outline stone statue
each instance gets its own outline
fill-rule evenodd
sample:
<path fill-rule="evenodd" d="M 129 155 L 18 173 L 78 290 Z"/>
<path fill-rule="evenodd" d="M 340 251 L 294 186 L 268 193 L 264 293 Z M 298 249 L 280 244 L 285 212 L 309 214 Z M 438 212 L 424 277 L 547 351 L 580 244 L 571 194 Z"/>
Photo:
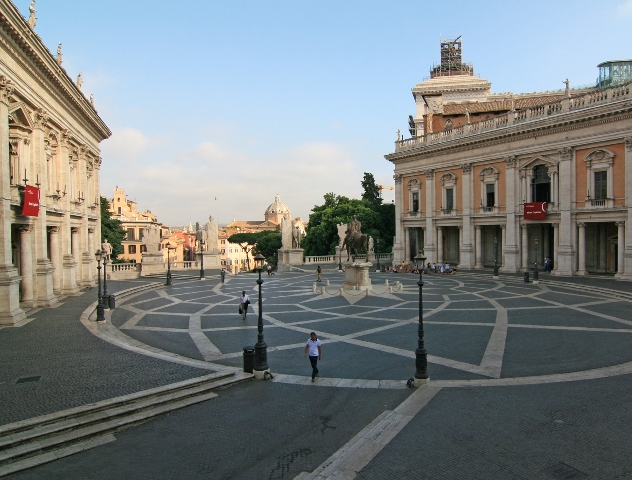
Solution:
<path fill-rule="evenodd" d="M 369 253 L 373 253 L 374 251 L 374 241 L 372 236 L 369 236 L 368 243 L 368 251 Z"/>
<path fill-rule="evenodd" d="M 112 253 L 112 245 L 107 241 L 109 240 L 105 239 L 101 246 L 102 254 L 103 254 L 104 262 L 105 262 L 109 261 Z"/>
<path fill-rule="evenodd" d="M 89 98 L 90 103 L 93 108 L 94 108 L 94 96 L 92 93 Z"/>
<path fill-rule="evenodd" d="M 400 141 L 401 139 L 401 133 L 400 129 L 398 129 L 397 134 L 397 140 Z"/>
<path fill-rule="evenodd" d="M 205 250 L 202 246 L 205 241 L 205 233 L 200 227 L 200 226 L 199 222 L 196 222 L 195 236 L 198 243 L 198 248 L 202 250 Z"/>
<path fill-rule="evenodd" d="M 291 220 L 288 220 L 282 217 L 281 225 L 282 249 L 287 250 L 292 248 L 292 239 L 293 235 L 292 231 L 293 229 Z"/>
<path fill-rule="evenodd" d="M 570 95 L 570 82 L 567 77 L 567 79 L 563 82 L 565 85 L 565 94 L 568 98 Z"/>
<path fill-rule="evenodd" d="M 300 228 L 298 225 L 293 227 L 292 232 L 292 242 L 293 248 L 298 249 L 300 248 L 300 242 L 302 237 L 302 233 Z"/>
<path fill-rule="evenodd" d="M 354 219 L 348 224 L 345 238 L 343 243 L 343 247 L 346 246 L 348 255 L 347 261 L 349 261 L 351 250 L 354 249 L 354 261 L 359 249 L 364 249 L 364 251 L 368 253 L 368 239 L 367 235 L 361 233 L 361 224 L 354 214 Z"/>
<path fill-rule="evenodd" d="M 512 94 L 510 97 L 511 110 L 512 112 L 515 111 L 514 95 Z"/>
<path fill-rule="evenodd" d="M 207 245 L 207 251 L 215 251 L 218 247 L 218 224 L 211 215 L 209 218 L 209 222 L 206 223 L 205 228 L 205 241 Z"/>
<path fill-rule="evenodd" d="M 147 253 L 158 253 L 161 240 L 161 228 L 157 225 L 149 225 L 143 229 L 143 235 L 142 239 L 147 248 Z"/>
<path fill-rule="evenodd" d="M 341 223 L 336 225 L 338 226 L 337 227 L 339 239 L 339 247 L 342 248 L 346 234 L 347 228 L 347 224 Z"/>
<path fill-rule="evenodd" d="M 79 73 L 77 79 L 77 86 L 79 90 L 81 90 L 83 82 L 82 77 L 82 73 Z"/>
<path fill-rule="evenodd" d="M 32 0 L 30 5 L 29 8 L 29 13 L 30 11 L 28 22 L 29 27 L 33 29 L 36 25 L 36 21 L 37 19 L 35 15 L 36 14 L 35 5 L 35 0 Z"/>
<path fill-rule="evenodd" d="M 469 110 L 466 105 L 465 111 L 466 121 L 467 124 L 471 123 L 470 120 L 470 114 Z"/>
<path fill-rule="evenodd" d="M 56 59 L 59 65 L 61 65 L 63 60 L 62 59 L 63 55 L 62 54 L 62 44 L 60 41 L 58 44 L 57 51 L 57 55 Z"/>

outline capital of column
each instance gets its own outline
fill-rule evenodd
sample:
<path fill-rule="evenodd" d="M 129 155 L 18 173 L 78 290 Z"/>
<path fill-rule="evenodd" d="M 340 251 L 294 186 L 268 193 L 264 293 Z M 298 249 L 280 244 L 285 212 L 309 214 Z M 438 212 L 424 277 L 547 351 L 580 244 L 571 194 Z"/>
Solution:
<path fill-rule="evenodd" d="M 463 174 L 470 174 L 472 169 L 472 164 L 470 163 L 464 163 L 466 164 L 462 164 L 461 167 Z"/>
<path fill-rule="evenodd" d="M 89 233 L 93 233 L 95 232 L 95 228 L 91 227 L 89 227 L 88 230 Z"/>
<path fill-rule="evenodd" d="M 426 179 L 433 179 L 434 177 L 434 171 L 432 170 L 428 170 L 424 172 L 426 177 Z"/>
<path fill-rule="evenodd" d="M 4 104 L 8 105 L 9 101 L 9 97 L 13 96 L 14 86 L 10 80 L 6 76 L 2 75 L 0 78 L 0 99 Z"/>
<path fill-rule="evenodd" d="M 513 155 L 505 157 L 505 161 L 507 168 L 515 168 L 517 164 L 517 156 Z"/>
<path fill-rule="evenodd" d="M 442 231 L 444 227 L 440 226 L 437 226 L 437 230 L 440 231 Z"/>
<path fill-rule="evenodd" d="M 628 152 L 632 152 L 632 137 L 629 137 L 624 139 L 626 149 Z"/>
<path fill-rule="evenodd" d="M 71 227 L 71 233 L 79 233 L 79 227 Z"/>
<path fill-rule="evenodd" d="M 401 184 L 403 176 L 400 174 L 394 174 L 393 177 L 395 184 Z"/>
<path fill-rule="evenodd" d="M 579 222 L 575 224 L 580 228 L 584 228 L 585 227 L 585 223 L 583 222 Z"/>
<path fill-rule="evenodd" d="M 476 225 L 473 227 L 477 230 L 479 230 L 483 227 L 480 225 Z"/>
<path fill-rule="evenodd" d="M 36 128 L 43 129 L 47 126 L 49 120 L 49 116 L 45 109 L 41 108 L 40 108 L 35 111 L 33 115 L 34 117 L 34 123 Z"/>
<path fill-rule="evenodd" d="M 49 233 L 54 234 L 58 234 L 60 230 L 60 227 L 56 226 L 52 226 L 54 227 L 49 227 Z"/>
<path fill-rule="evenodd" d="M 501 224 L 500 226 L 501 230 L 507 229 L 506 228 L 506 224 Z"/>
<path fill-rule="evenodd" d="M 524 231 L 525 230 L 528 228 L 528 225 L 526 224 L 522 224 L 521 227 Z"/>
<path fill-rule="evenodd" d="M 625 221 L 618 221 L 620 222 L 616 222 L 614 223 L 618 226 L 625 226 Z"/>
<path fill-rule="evenodd" d="M 29 233 L 29 232 L 33 231 L 33 226 L 29 224 L 22 224 L 18 226 L 18 230 L 23 234 Z"/>
<path fill-rule="evenodd" d="M 558 149 L 558 154 L 560 158 L 560 161 L 563 161 L 570 160 L 572 156 L 572 149 L 567 147 L 562 147 L 564 148 Z"/>

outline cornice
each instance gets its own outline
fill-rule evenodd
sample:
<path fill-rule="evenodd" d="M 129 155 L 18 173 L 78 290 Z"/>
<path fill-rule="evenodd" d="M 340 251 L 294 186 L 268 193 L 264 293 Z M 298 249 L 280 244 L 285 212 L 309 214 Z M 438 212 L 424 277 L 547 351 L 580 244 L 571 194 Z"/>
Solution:
<path fill-rule="evenodd" d="M 111 132 L 83 94 L 77 87 L 67 73 L 59 64 L 37 34 L 29 26 L 15 6 L 10 0 L 0 0 L 0 42 L 8 51 L 12 53 L 16 62 L 36 79 L 53 96 L 68 106 L 68 110 L 79 113 L 83 118 L 95 131 L 100 141 L 111 136 Z"/>
<path fill-rule="evenodd" d="M 504 127 L 439 143 L 427 145 L 422 144 L 414 148 L 401 152 L 397 152 L 385 155 L 384 158 L 395 164 L 403 163 L 412 158 L 423 158 L 429 155 L 435 155 L 440 152 L 458 152 L 484 146 L 492 146 L 525 139 L 532 138 L 534 134 L 543 135 L 549 135 L 632 118 L 632 101 L 625 100 L 616 104 L 600 105 L 579 111 L 570 112 L 554 117 L 548 117 L 532 121 Z"/>

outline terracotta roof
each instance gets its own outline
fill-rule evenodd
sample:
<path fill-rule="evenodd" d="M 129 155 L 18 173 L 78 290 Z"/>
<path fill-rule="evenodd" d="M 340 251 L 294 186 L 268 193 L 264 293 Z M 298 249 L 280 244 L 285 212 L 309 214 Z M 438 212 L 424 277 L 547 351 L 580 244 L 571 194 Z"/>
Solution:
<path fill-rule="evenodd" d="M 461 115 L 465 114 L 466 107 L 470 114 L 489 112 L 509 111 L 511 108 L 511 100 L 507 99 L 506 100 L 487 102 L 478 102 L 455 104 L 448 104 L 443 106 L 443 115 Z M 530 108 L 559 101 L 566 97 L 565 95 L 549 96 L 536 97 L 518 98 L 514 98 L 514 109 L 519 109 Z"/>

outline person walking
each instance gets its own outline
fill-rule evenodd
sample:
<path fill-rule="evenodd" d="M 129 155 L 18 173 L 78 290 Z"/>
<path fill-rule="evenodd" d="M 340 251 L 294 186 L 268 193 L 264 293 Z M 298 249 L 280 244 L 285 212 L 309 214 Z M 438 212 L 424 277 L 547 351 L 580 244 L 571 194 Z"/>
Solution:
<path fill-rule="evenodd" d="M 322 282 L 322 276 L 321 278 L 322 271 L 320 265 L 318 265 L 317 270 L 317 280 L 318 282 Z"/>
<path fill-rule="evenodd" d="M 322 355 L 321 342 L 317 337 L 315 332 L 310 332 L 310 338 L 307 340 L 304 352 L 304 359 L 309 353 L 309 358 L 312 368 L 312 382 L 314 382 L 316 377 L 319 372 L 317 366 L 317 360 L 322 359 Z"/>
<path fill-rule="evenodd" d="M 245 291 L 242 291 L 242 294 L 240 298 L 240 305 L 239 309 L 241 314 L 242 314 L 242 320 L 246 321 L 246 317 L 248 306 L 250 302 L 249 298 Z"/>
<path fill-rule="evenodd" d="M 223 268 L 222 267 L 221 274 L 221 283 L 224 283 L 225 282 L 225 278 L 226 270 Z"/>

